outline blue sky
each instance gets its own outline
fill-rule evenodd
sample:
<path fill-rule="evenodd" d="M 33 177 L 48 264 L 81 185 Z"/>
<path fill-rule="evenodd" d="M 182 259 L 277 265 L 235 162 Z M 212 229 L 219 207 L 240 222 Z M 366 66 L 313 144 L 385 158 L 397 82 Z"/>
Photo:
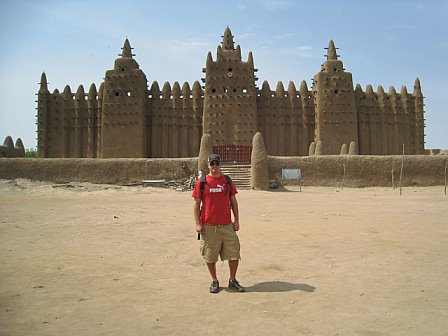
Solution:
<path fill-rule="evenodd" d="M 426 148 L 448 148 L 448 37 L 448 0 L 415 0 L 337 1 L 241 0 L 215 1 L 211 0 L 131 1 L 98 0 L 56 1 L 15 0 L 11 1 L 0 1 L 0 41 L 3 49 L 0 58 L 0 142 L 9 134 L 15 140 L 20 136 L 26 148 L 36 147 L 36 99 L 41 73 L 45 71 L 51 92 L 56 88 L 61 91 L 69 84 L 74 93 L 81 83 L 87 92 L 92 83 L 99 87 L 106 70 L 112 69 L 126 37 L 130 40 L 137 61 L 147 77 L 149 85 L 156 80 L 161 87 L 164 82 L 187 82 L 191 85 L 202 77 L 208 50 L 216 60 L 216 49 L 227 26 L 232 30 L 235 42 L 241 46 L 244 61 L 252 50 L 255 66 L 258 70 L 258 87 L 266 80 L 274 90 L 279 80 L 287 87 L 290 80 L 298 87 L 304 79 L 310 89 L 313 77 L 320 69 L 329 40 L 333 39 L 345 69 L 353 74 L 354 85 L 360 83 L 364 91 L 367 84 L 371 84 L 375 91 L 380 84 L 387 92 L 392 84 L 398 93 L 404 84 L 411 93 L 416 77 L 420 78 L 426 106 Z"/>

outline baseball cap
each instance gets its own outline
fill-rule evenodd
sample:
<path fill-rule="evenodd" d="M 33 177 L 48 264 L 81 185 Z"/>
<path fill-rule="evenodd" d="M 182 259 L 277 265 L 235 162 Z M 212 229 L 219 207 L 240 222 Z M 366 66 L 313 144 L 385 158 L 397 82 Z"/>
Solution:
<path fill-rule="evenodd" d="M 211 161 L 216 161 L 221 162 L 221 157 L 217 154 L 210 154 L 208 158 L 208 163 L 213 162 Z"/>

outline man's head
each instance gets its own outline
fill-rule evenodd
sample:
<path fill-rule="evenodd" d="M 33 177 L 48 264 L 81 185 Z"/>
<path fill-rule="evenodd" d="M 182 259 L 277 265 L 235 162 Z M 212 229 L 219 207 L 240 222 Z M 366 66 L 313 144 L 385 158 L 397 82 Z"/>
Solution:
<path fill-rule="evenodd" d="M 209 168 L 212 173 L 216 173 L 220 171 L 221 163 L 221 159 L 219 155 L 217 154 L 211 154 L 208 159 L 208 164 Z"/>

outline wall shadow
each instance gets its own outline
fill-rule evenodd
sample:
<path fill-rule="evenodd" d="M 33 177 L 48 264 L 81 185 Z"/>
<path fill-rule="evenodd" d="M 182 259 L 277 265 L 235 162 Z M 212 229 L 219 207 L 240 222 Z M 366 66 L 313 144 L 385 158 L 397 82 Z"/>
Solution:
<path fill-rule="evenodd" d="M 278 281 L 269 281 L 265 282 L 261 282 L 245 288 L 247 292 L 282 292 L 295 291 L 314 292 L 316 289 L 316 287 L 307 284 L 297 283 L 298 284 L 288 282 Z"/>
<path fill-rule="evenodd" d="M 281 185 L 277 186 L 279 187 L 274 188 L 270 188 L 269 191 L 272 192 L 303 192 L 300 190 L 294 190 L 288 189 Z M 300 186 L 295 186 L 298 187 Z"/>

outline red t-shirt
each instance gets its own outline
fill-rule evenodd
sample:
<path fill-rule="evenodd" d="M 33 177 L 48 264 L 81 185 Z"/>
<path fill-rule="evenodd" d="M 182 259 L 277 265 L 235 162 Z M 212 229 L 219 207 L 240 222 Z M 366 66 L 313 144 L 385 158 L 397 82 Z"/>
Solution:
<path fill-rule="evenodd" d="M 202 198 L 200 187 L 200 179 L 198 179 L 191 197 L 203 199 L 202 200 L 201 223 L 205 225 L 225 225 L 231 223 L 231 211 L 229 189 L 227 181 L 224 175 L 216 178 L 206 174 L 206 182 L 204 185 L 204 194 Z M 232 189 L 231 194 L 233 195 L 237 194 L 237 190 L 232 182 Z"/>

